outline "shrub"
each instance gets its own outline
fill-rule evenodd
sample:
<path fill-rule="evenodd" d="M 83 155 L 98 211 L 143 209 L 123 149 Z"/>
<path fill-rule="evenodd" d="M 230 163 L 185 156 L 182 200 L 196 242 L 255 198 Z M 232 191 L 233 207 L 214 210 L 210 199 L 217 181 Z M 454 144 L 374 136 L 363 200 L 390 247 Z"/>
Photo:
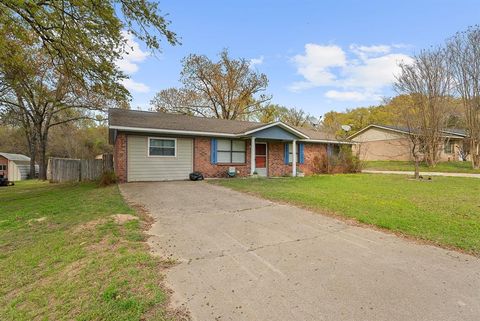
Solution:
<path fill-rule="evenodd" d="M 339 173 L 353 173 L 360 172 L 362 168 L 362 163 L 359 158 L 358 155 L 354 155 L 350 146 L 340 146 L 340 147 L 335 154 L 327 156 L 328 155 L 315 156 L 313 160 L 313 171 L 318 174 Z"/>
<path fill-rule="evenodd" d="M 106 186 L 114 184 L 118 183 L 117 182 L 117 177 L 113 171 L 104 171 L 99 180 L 99 185 L 103 187 Z"/>

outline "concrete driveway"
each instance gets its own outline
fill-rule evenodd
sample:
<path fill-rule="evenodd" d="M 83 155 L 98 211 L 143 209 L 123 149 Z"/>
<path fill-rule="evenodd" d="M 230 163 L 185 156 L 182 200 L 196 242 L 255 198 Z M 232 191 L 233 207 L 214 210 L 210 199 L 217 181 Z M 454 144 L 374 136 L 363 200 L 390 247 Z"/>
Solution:
<path fill-rule="evenodd" d="M 126 199 L 146 206 L 156 220 L 150 232 L 152 236 L 149 241 L 155 253 L 179 260 L 179 264 L 167 271 L 166 282 L 174 290 L 173 303 L 178 306 L 184 305 L 190 310 L 193 320 L 356 320 L 410 320 L 435 321 L 480 320 L 480 259 L 431 246 L 422 245 L 373 230 L 349 225 L 329 217 L 291 206 L 278 204 L 202 182 L 163 182 L 159 183 L 132 183 L 120 185 Z"/>

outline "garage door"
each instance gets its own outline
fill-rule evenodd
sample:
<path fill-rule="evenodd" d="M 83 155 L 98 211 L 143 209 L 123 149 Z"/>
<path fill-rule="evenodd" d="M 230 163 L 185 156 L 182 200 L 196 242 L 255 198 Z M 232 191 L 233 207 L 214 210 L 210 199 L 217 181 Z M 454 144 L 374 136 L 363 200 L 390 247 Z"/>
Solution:
<path fill-rule="evenodd" d="M 179 180 L 188 179 L 188 175 L 193 171 L 193 140 L 188 138 L 182 138 L 135 136 L 127 136 L 127 149 L 128 153 L 127 162 L 127 179 L 129 182 L 134 181 L 148 181 Z"/>

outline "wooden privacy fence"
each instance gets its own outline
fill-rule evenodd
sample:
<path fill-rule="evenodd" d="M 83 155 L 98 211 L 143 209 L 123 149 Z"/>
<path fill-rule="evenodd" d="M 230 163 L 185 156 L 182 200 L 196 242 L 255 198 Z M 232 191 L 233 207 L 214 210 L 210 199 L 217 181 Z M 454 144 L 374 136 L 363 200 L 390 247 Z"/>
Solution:
<path fill-rule="evenodd" d="M 91 159 L 87 160 L 79 159 L 53 158 L 49 158 L 47 177 L 51 182 L 65 182 L 72 181 L 76 182 L 81 181 L 89 181 L 99 179 L 104 172 L 109 171 L 113 171 L 113 154 L 103 154 L 101 159 Z"/>

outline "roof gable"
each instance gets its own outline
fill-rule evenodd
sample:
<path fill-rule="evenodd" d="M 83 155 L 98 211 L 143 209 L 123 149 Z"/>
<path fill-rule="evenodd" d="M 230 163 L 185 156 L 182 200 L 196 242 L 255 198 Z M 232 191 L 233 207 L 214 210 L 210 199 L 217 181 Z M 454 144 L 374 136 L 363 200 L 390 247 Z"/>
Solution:
<path fill-rule="evenodd" d="M 411 132 L 408 128 L 404 127 L 398 127 L 394 126 L 384 125 L 371 124 L 360 130 L 352 135 L 348 137 L 348 139 L 352 139 L 356 137 L 366 131 L 372 128 L 376 128 L 388 131 L 396 132 L 397 133 L 409 135 Z M 446 137 L 454 137 L 463 138 L 467 137 L 466 133 L 464 130 L 458 129 L 444 129 L 446 130 L 442 130 L 442 132 L 445 136 Z"/>
<path fill-rule="evenodd" d="M 22 161 L 29 162 L 30 160 L 31 159 L 27 156 L 21 154 L 17 154 L 7 153 L 0 152 L 0 156 L 2 156 L 7 159 L 11 161 Z"/>
<path fill-rule="evenodd" d="M 271 127 L 259 130 L 251 134 L 253 136 L 256 138 L 270 139 L 289 140 L 299 139 L 299 137 L 286 130 L 279 126 L 275 126 Z"/>

